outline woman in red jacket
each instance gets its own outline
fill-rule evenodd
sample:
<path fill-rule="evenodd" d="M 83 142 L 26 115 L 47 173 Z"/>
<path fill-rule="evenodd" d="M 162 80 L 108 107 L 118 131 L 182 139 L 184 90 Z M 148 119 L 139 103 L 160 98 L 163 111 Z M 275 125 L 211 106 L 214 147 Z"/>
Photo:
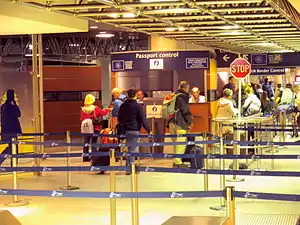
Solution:
<path fill-rule="evenodd" d="M 99 134 L 102 128 L 100 121 L 102 121 L 103 116 L 107 115 L 109 113 L 109 109 L 105 109 L 103 110 L 97 106 L 94 105 L 95 101 L 95 97 L 91 94 L 89 94 L 85 96 L 84 105 L 81 110 L 80 120 L 82 121 L 90 119 L 93 123 L 93 127 L 94 131 L 95 134 Z M 89 146 L 86 146 L 86 145 L 91 143 L 93 144 L 97 143 L 98 139 L 98 136 L 93 136 L 92 134 L 90 135 L 85 135 L 84 138 L 84 142 L 83 153 L 89 153 Z M 86 162 L 90 161 L 89 157 L 84 156 L 82 161 Z M 92 147 L 92 152 L 96 152 L 97 151 L 96 147 Z"/>

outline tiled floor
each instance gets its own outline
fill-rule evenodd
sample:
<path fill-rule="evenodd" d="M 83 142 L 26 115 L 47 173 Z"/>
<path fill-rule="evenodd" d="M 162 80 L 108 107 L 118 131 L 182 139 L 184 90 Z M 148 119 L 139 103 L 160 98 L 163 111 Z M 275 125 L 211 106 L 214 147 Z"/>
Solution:
<path fill-rule="evenodd" d="M 103 199 L 64 199 L 37 197 L 24 198 L 30 202 L 28 206 L 9 209 L 21 221 L 22 225 L 104 225 L 109 224 L 109 200 Z M 140 220 L 140 225 L 158 225 L 172 216 L 215 216 L 224 215 L 225 212 L 211 211 L 209 206 L 219 206 L 219 199 L 143 199 L 139 200 Z M 237 225 L 258 225 L 262 224 L 275 225 L 289 225 L 294 223 L 297 214 L 300 214 L 300 203 L 290 202 L 263 201 L 251 199 L 236 199 L 236 205 Z M 192 191 L 203 190 L 203 175 L 187 174 L 144 173 L 139 173 L 139 191 Z M 234 185 L 236 190 L 275 193 L 281 193 L 300 194 L 300 178 L 278 177 L 245 177 L 245 181 L 237 183 L 227 183 L 226 185 Z M 25 189 L 52 190 L 58 189 L 66 184 L 66 174 L 49 172 L 40 177 L 21 174 L 19 181 L 19 188 Z M 109 175 L 94 175 L 89 172 L 73 172 L 72 177 L 72 184 L 80 186 L 80 191 L 109 191 Z M 118 225 L 131 225 L 131 207 L 130 200 L 117 199 L 117 213 Z M 300 171 L 300 160 L 277 160 L 275 164 L 275 170 Z M 117 174 L 117 191 L 130 191 L 130 177 L 121 173 Z M 168 159 L 161 160 L 142 160 L 143 165 L 156 166 L 171 166 L 172 161 Z M 0 188 L 12 188 L 12 183 L 11 175 L 0 175 Z M 220 176 L 211 175 L 209 179 L 209 190 L 219 190 Z M 42 162 L 43 165 L 66 165 L 64 159 L 48 159 Z M 300 150 L 296 147 L 280 149 L 278 154 L 299 154 Z M 11 202 L 12 196 L 0 196 L 0 207 L 5 208 L 5 203 Z M 270 160 L 265 160 L 261 163 L 263 168 L 270 169 Z M 78 159 L 72 159 L 72 165 L 89 165 L 83 163 Z M 19 165 L 30 165 L 31 161 L 23 160 Z M 256 162 L 251 164 L 251 168 L 256 168 Z M 228 161 L 227 166 L 232 162 Z"/>

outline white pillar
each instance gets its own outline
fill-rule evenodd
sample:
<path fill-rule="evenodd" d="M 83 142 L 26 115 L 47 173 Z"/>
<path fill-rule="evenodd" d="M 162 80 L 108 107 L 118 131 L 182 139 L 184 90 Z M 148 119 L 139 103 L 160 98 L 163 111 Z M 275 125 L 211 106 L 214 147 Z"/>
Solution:
<path fill-rule="evenodd" d="M 111 59 L 112 58 L 108 57 L 104 59 L 103 58 L 100 62 L 101 66 L 102 86 L 101 94 L 102 104 L 106 107 L 108 107 L 110 105 L 112 97 L 111 96 L 112 74 L 111 71 Z"/>

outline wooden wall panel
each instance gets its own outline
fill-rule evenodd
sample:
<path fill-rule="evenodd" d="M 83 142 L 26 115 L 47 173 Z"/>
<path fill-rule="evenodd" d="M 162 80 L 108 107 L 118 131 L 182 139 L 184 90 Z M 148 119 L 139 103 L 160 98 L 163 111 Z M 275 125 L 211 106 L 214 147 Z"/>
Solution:
<path fill-rule="evenodd" d="M 45 102 L 44 105 L 45 114 L 44 118 L 45 124 L 45 131 L 48 132 L 56 132 L 67 131 L 80 132 L 80 126 L 81 124 L 80 119 L 80 115 L 81 107 L 83 106 L 83 102 L 74 101 L 70 101 L 68 102 Z M 101 101 L 97 101 L 96 103 L 97 105 L 101 105 Z"/>
<path fill-rule="evenodd" d="M 83 66 L 85 67 L 63 66 L 44 66 L 43 70 L 44 74 L 44 91 L 94 91 L 101 90 L 101 67 L 91 67 Z M 45 132 L 60 132 L 69 130 L 75 132 L 80 132 L 80 112 L 83 105 L 83 101 L 50 101 L 44 103 L 44 116 Z M 100 100 L 95 103 L 101 107 L 101 102 Z"/>
<path fill-rule="evenodd" d="M 43 66 L 44 84 L 44 91 L 68 91 L 91 90 L 101 90 L 101 67 L 97 67 L 93 66 L 89 67 L 85 66 L 84 67 L 64 66 L 59 67 L 57 66 Z"/>

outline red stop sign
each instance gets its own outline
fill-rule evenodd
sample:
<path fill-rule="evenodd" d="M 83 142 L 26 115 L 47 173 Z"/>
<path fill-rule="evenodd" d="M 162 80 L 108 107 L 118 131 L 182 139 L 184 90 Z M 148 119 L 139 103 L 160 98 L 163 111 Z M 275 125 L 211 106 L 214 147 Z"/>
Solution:
<path fill-rule="evenodd" d="M 230 72 L 234 77 L 238 79 L 242 79 L 250 75 L 251 71 L 251 64 L 245 59 L 241 58 L 237 58 L 231 63 L 230 68 Z"/>

